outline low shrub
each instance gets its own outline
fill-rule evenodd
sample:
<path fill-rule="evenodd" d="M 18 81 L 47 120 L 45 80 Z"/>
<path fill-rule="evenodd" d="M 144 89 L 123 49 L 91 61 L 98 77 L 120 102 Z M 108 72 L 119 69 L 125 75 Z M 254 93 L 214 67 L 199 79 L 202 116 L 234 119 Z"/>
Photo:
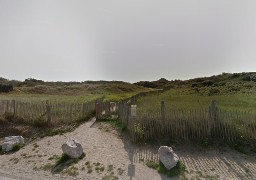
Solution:
<path fill-rule="evenodd" d="M 210 80 L 207 80 L 202 82 L 203 86 L 210 86 L 214 84 L 214 82 Z"/>
<path fill-rule="evenodd" d="M 206 139 L 202 139 L 200 142 L 200 145 L 205 148 L 206 148 L 212 145 L 213 142 L 211 142 L 213 141 L 207 138 L 204 138 Z"/>
<path fill-rule="evenodd" d="M 157 170 L 159 173 L 164 174 L 165 174 L 170 177 L 181 175 L 185 172 L 186 168 L 186 167 L 183 161 L 179 161 L 175 167 L 170 170 L 166 169 L 164 165 L 162 164 L 164 163 L 158 162 L 160 163 L 156 163 L 152 161 L 149 161 L 145 164 L 149 167 Z"/>
<path fill-rule="evenodd" d="M 211 88 L 208 93 L 209 96 L 215 95 L 220 93 L 220 90 L 216 88 Z"/>
<path fill-rule="evenodd" d="M 62 171 L 65 167 L 70 166 L 75 163 L 77 163 L 81 160 L 86 156 L 84 152 L 79 158 L 72 159 L 74 158 L 69 157 L 68 155 L 63 153 L 62 156 L 58 157 L 54 157 L 52 158 L 56 159 L 56 163 L 51 167 L 51 171 L 54 173 L 58 173 Z"/>
<path fill-rule="evenodd" d="M 139 142 L 143 141 L 144 135 L 145 133 L 143 128 L 141 124 L 142 123 L 135 123 L 134 127 L 135 133 L 135 134 L 137 137 L 138 142 Z"/>
<path fill-rule="evenodd" d="M 159 164 L 156 163 L 152 161 L 148 161 L 146 164 L 149 168 L 156 169 L 159 167 Z"/>
<path fill-rule="evenodd" d="M 127 126 L 126 126 L 123 124 L 122 124 L 121 120 L 117 118 L 118 119 L 113 119 L 112 117 L 108 116 L 105 116 L 101 117 L 100 121 L 107 122 L 114 125 L 116 127 L 122 131 L 120 132 L 125 132 L 127 130 Z"/>
<path fill-rule="evenodd" d="M 23 146 L 24 148 L 24 144 L 18 143 L 14 145 L 12 151 L 15 151 L 13 152 L 20 150 Z"/>
<path fill-rule="evenodd" d="M 11 85 L 0 84 L 0 92 L 4 92 L 7 93 L 13 91 L 13 86 Z"/>
<path fill-rule="evenodd" d="M 32 125 L 37 128 L 47 127 L 48 125 L 48 124 L 45 120 L 41 119 L 35 119 L 37 120 L 33 121 Z"/>
<path fill-rule="evenodd" d="M 3 155 L 4 153 L 2 149 L 2 146 L 0 146 L 0 155 Z"/>

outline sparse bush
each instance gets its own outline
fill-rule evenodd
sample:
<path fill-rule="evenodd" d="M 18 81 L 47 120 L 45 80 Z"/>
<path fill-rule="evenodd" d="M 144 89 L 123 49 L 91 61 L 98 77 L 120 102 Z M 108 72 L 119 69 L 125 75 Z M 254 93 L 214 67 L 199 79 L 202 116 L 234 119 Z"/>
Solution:
<path fill-rule="evenodd" d="M 144 135 L 144 131 L 142 125 L 139 123 L 135 123 L 134 126 L 135 135 L 137 136 L 137 139 L 139 142 L 143 140 Z"/>
<path fill-rule="evenodd" d="M 210 86 L 214 84 L 214 82 L 210 80 L 207 80 L 202 82 L 203 86 Z"/>
<path fill-rule="evenodd" d="M 73 166 L 72 166 L 67 169 L 63 171 L 63 173 L 68 175 L 71 176 L 75 177 L 75 176 L 79 175 L 78 168 Z"/>
<path fill-rule="evenodd" d="M 23 147 L 24 147 L 24 144 L 18 143 L 14 145 L 12 151 L 17 151 Z"/>
<path fill-rule="evenodd" d="M 208 93 L 209 96 L 215 95 L 220 93 L 220 90 L 216 88 L 211 88 Z"/>
<path fill-rule="evenodd" d="M 7 93 L 13 91 L 13 86 L 11 85 L 0 84 L 0 92 L 4 92 Z"/>
<path fill-rule="evenodd" d="M 146 165 L 150 168 L 155 169 L 159 168 L 157 167 L 160 165 L 152 161 L 148 161 L 147 163 L 146 161 Z"/>
<path fill-rule="evenodd" d="M 235 73 L 231 75 L 231 78 L 236 78 L 240 77 L 240 74 L 239 73 Z"/>
<path fill-rule="evenodd" d="M 47 127 L 48 126 L 47 121 L 44 120 L 39 118 L 40 119 L 37 119 L 34 121 L 32 123 L 33 126 L 39 128 Z"/>
<path fill-rule="evenodd" d="M 46 93 L 48 89 L 47 86 L 41 85 L 37 85 L 37 86 L 29 88 L 28 91 L 28 92 L 32 93 L 41 94 Z"/>
<path fill-rule="evenodd" d="M 202 139 L 200 143 L 201 146 L 205 148 L 209 147 L 212 143 L 212 141 L 210 139 L 206 138 L 204 139 Z"/>
<path fill-rule="evenodd" d="M 47 164 L 45 165 L 41 168 L 45 171 L 51 171 L 54 166 L 54 164 Z"/>
<path fill-rule="evenodd" d="M 75 159 L 71 158 L 66 154 L 62 154 L 62 156 L 58 156 L 54 155 L 53 157 L 49 158 L 49 160 L 53 160 L 54 158 L 56 161 L 54 165 L 50 164 L 46 165 L 46 167 L 48 166 L 47 170 L 49 170 L 53 172 L 54 173 L 58 173 L 63 171 L 64 167 L 68 166 L 72 166 L 70 165 L 77 163 L 82 159 L 85 157 L 85 153 L 83 153 L 81 157 Z M 62 173 L 66 173 L 70 175 L 69 172 L 73 171 L 74 169 L 72 167 L 74 166 L 70 167 L 71 169 L 71 171 L 69 168 Z"/>
<path fill-rule="evenodd" d="M 4 153 L 2 149 L 2 146 L 0 146 L 0 155 L 3 155 Z"/>
<path fill-rule="evenodd" d="M 33 78 L 27 78 L 29 79 L 24 79 L 26 80 L 22 83 L 26 85 L 27 86 L 31 86 L 29 87 L 34 86 L 35 86 L 35 85 L 44 83 L 44 81 L 35 79 Z"/>
<path fill-rule="evenodd" d="M 113 175 L 107 175 L 103 177 L 102 180 L 118 180 L 118 177 L 117 177 Z"/>
<path fill-rule="evenodd" d="M 165 174 L 170 177 L 177 176 L 183 174 L 185 172 L 186 168 L 185 163 L 184 165 L 183 161 L 178 161 L 177 165 L 173 168 L 170 170 L 166 169 L 164 165 L 160 162 L 159 163 L 159 164 L 152 161 L 149 161 L 145 164 L 149 167 L 155 169 L 160 173 Z"/>
<path fill-rule="evenodd" d="M 244 81 L 251 81 L 251 79 L 250 75 L 247 74 L 243 76 L 242 79 Z"/>
<path fill-rule="evenodd" d="M 198 83 L 192 83 L 191 87 L 194 87 L 192 88 L 197 87 L 198 87 Z"/>
<path fill-rule="evenodd" d="M 113 171 L 113 165 L 108 165 L 108 169 L 107 170 L 108 172 Z"/>
<path fill-rule="evenodd" d="M 118 175 L 122 175 L 123 174 L 125 170 L 124 170 L 121 168 L 116 169 L 118 170 Z"/>

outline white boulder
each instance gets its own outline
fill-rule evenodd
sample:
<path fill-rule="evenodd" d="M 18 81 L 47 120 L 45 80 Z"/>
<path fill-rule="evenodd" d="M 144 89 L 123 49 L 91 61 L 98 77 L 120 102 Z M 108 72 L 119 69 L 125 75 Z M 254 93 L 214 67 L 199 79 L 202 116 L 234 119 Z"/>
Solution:
<path fill-rule="evenodd" d="M 62 145 L 62 149 L 63 153 L 68 155 L 69 157 L 74 158 L 79 158 L 83 153 L 83 149 L 81 145 L 78 141 L 74 140 L 69 140 L 64 144 Z"/>
<path fill-rule="evenodd" d="M 21 136 L 8 136 L 10 137 L 5 137 L 2 145 L 2 150 L 6 152 L 10 151 L 12 150 L 14 145 L 17 144 L 24 144 L 24 138 Z"/>
<path fill-rule="evenodd" d="M 171 147 L 165 146 L 161 146 L 158 151 L 159 156 L 160 160 L 166 168 L 167 169 L 169 170 L 176 166 L 177 162 L 178 164 L 179 159 L 178 155 L 174 153 L 174 152 Z"/>

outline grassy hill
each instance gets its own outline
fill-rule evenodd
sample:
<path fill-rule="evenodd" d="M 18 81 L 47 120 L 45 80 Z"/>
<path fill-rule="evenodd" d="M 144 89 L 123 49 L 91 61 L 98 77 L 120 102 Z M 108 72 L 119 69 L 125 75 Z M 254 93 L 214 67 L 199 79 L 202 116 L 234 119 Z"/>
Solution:
<path fill-rule="evenodd" d="M 13 86 L 13 90 L 8 93 L 0 93 L 0 99 L 6 99 L 39 100 L 45 100 L 47 99 L 51 101 L 68 101 L 83 102 L 99 98 L 103 98 L 107 100 L 118 100 L 130 97 L 138 93 L 151 91 L 153 89 L 142 87 L 137 85 L 119 81 L 95 81 L 73 82 L 45 82 L 41 80 L 33 79 L 27 79 L 24 81 L 16 81 L 14 80 L 10 81 L 4 78 L 0 78 L 0 84 L 5 85 L 9 85 Z"/>
<path fill-rule="evenodd" d="M 163 78 L 157 81 L 147 82 L 149 81 L 141 81 L 134 84 L 139 85 L 145 87 L 149 87 L 161 89 L 165 89 L 165 92 L 157 95 L 150 95 L 143 97 L 138 100 L 138 106 L 139 112 L 159 112 L 161 107 L 161 101 L 164 100 L 166 109 L 190 109 L 207 108 L 212 100 L 216 100 L 220 109 L 225 110 L 230 110 L 255 111 L 256 103 L 256 72 L 251 72 L 249 73 L 236 73 L 232 74 L 226 73 L 214 76 L 191 79 L 183 81 L 179 80 L 169 81 Z"/>
<path fill-rule="evenodd" d="M 227 73 L 223 73 L 219 75 L 208 77 L 204 77 L 191 79 L 182 81 L 183 80 L 175 80 L 169 81 L 163 78 L 157 81 L 151 81 L 153 82 L 145 81 L 141 81 L 134 84 L 139 85 L 145 87 L 162 89 L 166 90 L 175 89 L 185 93 L 186 94 L 191 94 L 210 95 L 214 95 L 237 94 L 256 94 L 256 72 L 249 72 L 247 73 L 233 73 L 235 74 Z"/>

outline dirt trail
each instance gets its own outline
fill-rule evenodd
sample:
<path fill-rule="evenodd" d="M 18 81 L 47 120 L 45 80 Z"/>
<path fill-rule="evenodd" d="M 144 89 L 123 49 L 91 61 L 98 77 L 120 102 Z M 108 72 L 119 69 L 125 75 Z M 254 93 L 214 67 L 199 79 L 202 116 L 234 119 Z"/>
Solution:
<path fill-rule="evenodd" d="M 157 148 L 147 145 L 139 146 L 130 144 L 128 140 L 117 133 L 112 126 L 106 123 L 96 123 L 94 117 L 92 120 L 82 125 L 74 131 L 63 135 L 59 135 L 52 137 L 46 137 L 32 144 L 26 146 L 22 149 L 15 153 L 0 156 L 0 173 L 7 175 L 15 179 L 14 177 L 21 177 L 24 179 L 75 179 L 100 179 L 109 177 L 121 179 L 146 180 L 146 179 L 159 180 L 171 179 L 163 175 L 159 174 L 154 170 L 147 167 L 144 163 L 148 160 L 158 161 Z M 188 171 L 183 177 L 198 179 L 216 178 L 221 179 L 255 179 L 256 175 L 256 158 L 251 156 L 243 155 L 230 149 L 214 150 L 201 150 L 188 146 L 173 147 L 175 151 L 186 164 Z M 62 154 L 61 145 L 69 139 L 77 139 L 82 145 L 87 156 L 77 163 L 68 167 L 79 173 L 76 177 L 70 176 L 69 172 L 64 169 L 62 173 L 55 174 L 48 171 L 45 165 L 54 164 L 54 160 L 49 160 L 50 157 Z M 97 163 L 105 167 L 103 171 L 98 172 L 94 169 L 97 168 Z M 88 167 L 84 164 L 89 161 L 93 169 L 91 173 L 88 172 Z M 109 168 L 113 164 L 113 169 Z M 42 170 L 44 166 L 46 169 Z"/>

